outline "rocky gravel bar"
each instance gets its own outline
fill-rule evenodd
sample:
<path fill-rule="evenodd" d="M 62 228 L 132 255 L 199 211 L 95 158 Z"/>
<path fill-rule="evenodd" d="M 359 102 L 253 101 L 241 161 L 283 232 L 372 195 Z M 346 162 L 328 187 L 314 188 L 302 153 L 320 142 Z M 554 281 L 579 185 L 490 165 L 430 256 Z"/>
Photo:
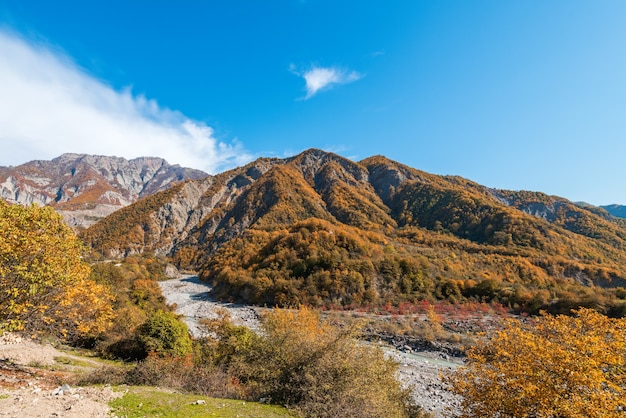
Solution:
<path fill-rule="evenodd" d="M 258 332 L 260 326 L 259 315 L 261 308 L 248 306 L 239 304 L 219 302 L 211 296 L 211 286 L 199 280 L 197 276 L 185 275 L 184 277 L 159 282 L 162 293 L 166 299 L 167 305 L 176 305 L 176 313 L 184 315 L 185 321 L 194 337 L 202 337 L 207 335 L 207 331 L 199 325 L 199 320 L 217 318 L 219 309 L 225 309 L 231 316 L 235 324 L 245 326 Z"/>

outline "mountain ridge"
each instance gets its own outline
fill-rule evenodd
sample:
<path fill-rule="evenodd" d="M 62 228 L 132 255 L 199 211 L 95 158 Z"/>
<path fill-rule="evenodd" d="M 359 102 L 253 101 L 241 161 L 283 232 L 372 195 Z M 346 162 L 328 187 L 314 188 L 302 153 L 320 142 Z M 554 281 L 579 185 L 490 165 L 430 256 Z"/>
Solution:
<path fill-rule="evenodd" d="M 611 205 L 607 205 L 599 206 L 615 217 L 626 218 L 626 205 L 613 204 Z"/>
<path fill-rule="evenodd" d="M 212 281 L 221 298 L 261 304 L 354 304 L 413 301 L 423 298 L 484 298 L 519 306 L 556 306 L 554 300 L 605 301 L 611 291 L 601 289 L 626 287 L 626 227 L 603 209 L 582 207 L 564 199 L 535 192 L 522 192 L 491 189 L 460 177 L 431 175 L 377 155 L 357 162 L 315 148 L 286 159 L 261 159 L 205 180 L 190 180 L 175 191 L 158 193 L 117 212 L 83 232 L 82 238 L 105 256 L 123 256 L 147 251 L 174 257 L 179 266 L 197 268 L 204 280 Z M 202 193 L 189 200 L 178 192 L 193 185 Z M 176 207 L 187 201 L 184 219 L 173 222 Z M 142 215 L 129 224 L 124 222 L 133 212 Z"/>
<path fill-rule="evenodd" d="M 16 166 L 0 167 L 0 197 L 11 203 L 49 205 L 63 215 L 67 223 L 76 228 L 85 228 L 122 207 L 127 206 L 141 198 L 169 188 L 174 183 L 190 179 L 199 179 L 209 175 L 201 171 L 168 164 L 164 159 L 155 157 L 141 157 L 129 160 L 120 157 L 67 153 L 50 160 L 36 160 Z"/>

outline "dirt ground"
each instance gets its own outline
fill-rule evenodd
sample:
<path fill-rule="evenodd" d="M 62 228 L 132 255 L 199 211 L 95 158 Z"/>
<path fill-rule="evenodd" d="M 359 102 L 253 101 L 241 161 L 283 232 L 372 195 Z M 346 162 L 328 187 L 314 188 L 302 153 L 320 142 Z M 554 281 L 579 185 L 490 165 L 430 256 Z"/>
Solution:
<path fill-rule="evenodd" d="M 42 345 L 27 339 L 23 339 L 12 334 L 5 334 L 0 337 L 0 417 L 10 417 L 21 418 L 26 417 L 65 418 L 110 417 L 110 409 L 107 404 L 111 400 L 124 394 L 114 392 L 108 387 L 73 387 L 68 384 L 74 374 L 69 366 L 63 363 L 76 357 L 60 351 L 49 345 Z M 89 361 L 81 357 L 80 362 Z"/>

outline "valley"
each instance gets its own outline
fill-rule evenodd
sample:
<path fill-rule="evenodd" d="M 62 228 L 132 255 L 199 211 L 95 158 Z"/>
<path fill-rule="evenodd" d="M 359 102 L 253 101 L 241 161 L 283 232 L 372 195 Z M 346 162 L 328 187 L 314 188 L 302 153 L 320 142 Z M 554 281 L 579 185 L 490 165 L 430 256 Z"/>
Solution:
<path fill-rule="evenodd" d="M 315 148 L 289 158 L 263 158 L 211 177 L 153 159 L 131 160 L 68 154 L 50 162 L 35 162 L 21 166 L 2 182 L 5 201 L 0 202 L 4 258 L 1 294 L 10 310 L 4 312 L 0 330 L 19 331 L 55 341 L 89 347 L 96 355 L 125 362 L 89 371 L 82 384 L 165 386 L 184 393 L 281 404 L 304 416 L 352 414 L 357 406 L 347 400 L 359 398 L 373 417 L 390 407 L 396 416 L 434 417 L 459 416 L 474 395 L 459 379 L 469 379 L 480 363 L 474 355 L 500 336 L 503 329 L 517 323 L 521 334 L 538 332 L 532 324 L 554 317 L 576 332 L 576 315 L 587 315 L 603 329 L 622 327 L 619 318 L 626 316 L 626 221 L 600 208 L 537 192 L 496 190 L 459 177 L 432 175 L 376 155 L 357 162 Z M 103 213 L 104 196 L 127 196 Z M 37 280 L 37 299 L 28 292 L 28 280 Z M 611 367 L 622 367 L 611 358 Z"/>
<path fill-rule="evenodd" d="M 626 188 L 624 96 L 626 3 L 617 1 L 402 1 L 261 1 L 115 2 L 0 0 L 0 401 L 0 418 L 292 417 L 305 418 L 626 418 Z"/>

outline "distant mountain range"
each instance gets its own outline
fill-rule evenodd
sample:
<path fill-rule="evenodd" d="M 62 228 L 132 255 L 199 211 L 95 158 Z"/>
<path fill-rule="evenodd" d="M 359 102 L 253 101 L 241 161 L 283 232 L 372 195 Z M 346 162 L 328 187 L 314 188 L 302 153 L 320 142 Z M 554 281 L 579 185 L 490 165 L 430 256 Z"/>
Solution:
<path fill-rule="evenodd" d="M 353 306 L 386 303 L 414 302 L 424 299 L 495 301 L 527 311 L 542 309 L 566 312 L 578 305 L 598 307 L 608 311 L 626 309 L 620 287 L 626 287 L 626 222 L 599 207 L 585 206 L 537 192 L 494 190 L 456 176 L 435 176 L 378 156 L 355 162 L 328 152 L 313 149 L 288 159 L 259 159 L 245 166 L 216 175 L 185 181 L 139 200 L 115 212 L 80 234 L 83 240 L 106 258 L 149 252 L 171 256 L 180 267 L 198 269 L 202 279 L 213 282 L 217 297 L 251 303 L 288 306 L 300 304 Z"/>
<path fill-rule="evenodd" d="M 613 205 L 600 206 L 612 215 L 616 217 L 625 218 L 626 218 L 626 206 L 615 204 L 611 204 Z"/>
<path fill-rule="evenodd" d="M 177 182 L 192 179 L 200 179 L 208 175 L 204 172 L 169 164 L 161 158 L 140 158 L 129 160 L 123 158 L 77 154 L 64 154 L 50 161 L 33 161 L 14 167 L 0 167 L 0 197 L 11 203 L 50 205 L 63 215 L 66 221 L 71 225 L 78 228 L 85 228 L 121 208 L 127 206 L 141 198 L 169 188 Z"/>

